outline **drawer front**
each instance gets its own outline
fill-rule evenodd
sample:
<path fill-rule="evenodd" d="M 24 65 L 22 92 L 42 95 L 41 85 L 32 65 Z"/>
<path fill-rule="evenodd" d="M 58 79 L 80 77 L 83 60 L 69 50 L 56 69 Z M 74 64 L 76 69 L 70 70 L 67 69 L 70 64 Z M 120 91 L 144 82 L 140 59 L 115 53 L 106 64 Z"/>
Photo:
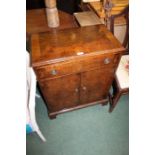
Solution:
<path fill-rule="evenodd" d="M 118 62 L 119 58 L 119 55 L 107 55 L 103 54 L 105 55 L 100 55 L 84 57 L 78 58 L 74 60 L 64 61 L 66 62 L 61 62 L 49 65 L 42 67 L 36 68 L 35 70 L 38 79 L 53 78 L 66 75 L 83 72 L 98 68 L 105 67 L 107 67 L 106 68 L 115 66 Z"/>

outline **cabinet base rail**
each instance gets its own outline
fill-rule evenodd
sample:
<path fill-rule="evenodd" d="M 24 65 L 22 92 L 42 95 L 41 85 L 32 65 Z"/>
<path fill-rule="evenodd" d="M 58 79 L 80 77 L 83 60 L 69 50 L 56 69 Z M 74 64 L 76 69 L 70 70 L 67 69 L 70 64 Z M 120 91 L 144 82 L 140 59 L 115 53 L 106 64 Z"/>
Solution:
<path fill-rule="evenodd" d="M 97 105 L 98 104 L 107 105 L 109 101 L 109 99 L 107 98 L 102 100 L 94 102 L 93 102 L 86 104 L 81 105 L 74 107 L 65 109 L 55 112 L 49 112 L 49 114 L 48 114 L 50 119 L 52 119 L 56 118 L 57 115 L 60 114 L 71 111 L 83 108 L 90 106 Z"/>

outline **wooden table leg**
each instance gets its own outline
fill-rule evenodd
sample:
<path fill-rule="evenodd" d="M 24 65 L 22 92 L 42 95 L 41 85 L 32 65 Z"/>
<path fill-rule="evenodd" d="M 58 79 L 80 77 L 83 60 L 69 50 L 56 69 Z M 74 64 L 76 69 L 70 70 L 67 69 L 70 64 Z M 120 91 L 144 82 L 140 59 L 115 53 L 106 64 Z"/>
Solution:
<path fill-rule="evenodd" d="M 56 0 L 45 0 L 46 9 L 46 13 L 48 26 L 52 28 L 53 27 L 58 27 L 59 25 L 59 18 L 58 11 L 56 5 Z"/>

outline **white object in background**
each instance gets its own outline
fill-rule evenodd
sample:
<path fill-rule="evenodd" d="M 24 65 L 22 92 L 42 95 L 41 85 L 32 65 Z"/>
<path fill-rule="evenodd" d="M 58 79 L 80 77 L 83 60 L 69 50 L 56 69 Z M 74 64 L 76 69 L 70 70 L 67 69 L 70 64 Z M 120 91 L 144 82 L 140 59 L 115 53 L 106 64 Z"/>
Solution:
<path fill-rule="evenodd" d="M 126 65 L 130 64 L 129 63 L 129 55 L 124 55 L 122 56 L 117 69 L 116 71 L 116 75 L 120 86 L 122 89 L 129 88 L 129 71 L 130 70 L 126 69 Z"/>
<path fill-rule="evenodd" d="M 29 118 L 26 120 L 29 120 L 31 125 L 32 125 L 33 131 L 37 132 L 37 133 L 41 139 L 45 142 L 46 140 L 40 130 L 36 121 L 35 110 L 35 101 L 36 85 L 36 77 L 33 70 L 30 66 L 30 57 L 28 52 L 26 52 L 26 62 L 27 60 L 26 65 L 27 65 L 26 68 L 27 85 L 26 92 L 27 90 L 27 110 L 29 111 L 26 113 L 30 115 L 26 117 Z"/>

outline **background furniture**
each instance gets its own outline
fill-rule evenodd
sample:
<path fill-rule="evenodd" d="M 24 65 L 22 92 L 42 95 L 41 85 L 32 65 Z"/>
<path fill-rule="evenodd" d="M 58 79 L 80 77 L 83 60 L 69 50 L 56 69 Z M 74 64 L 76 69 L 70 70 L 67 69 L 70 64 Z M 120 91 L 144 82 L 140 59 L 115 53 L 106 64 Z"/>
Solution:
<path fill-rule="evenodd" d="M 88 26 L 102 24 L 102 23 L 97 15 L 92 11 L 83 11 L 85 12 L 80 12 L 74 13 L 74 16 L 77 22 L 80 26 Z"/>
<path fill-rule="evenodd" d="M 77 25 L 72 15 L 69 14 L 62 11 L 57 12 L 59 13 L 60 24 L 59 27 L 55 28 L 56 29 L 50 28 L 48 27 L 47 22 L 46 14 L 45 9 L 34 9 L 32 10 L 27 10 L 26 13 L 26 34 L 27 40 L 29 39 L 30 35 L 34 33 L 47 32 L 53 31 L 57 29 L 65 29 L 75 27 L 77 27 Z"/>
<path fill-rule="evenodd" d="M 101 23 L 106 25 L 109 30 L 110 30 L 110 17 L 121 13 L 128 5 L 128 0 L 102 0 L 98 1 L 94 0 L 88 0 L 86 4 L 84 0 L 81 0 L 81 5 L 80 3 L 79 9 L 80 7 L 82 12 L 80 12 L 74 13 L 74 14 L 76 19 L 80 26 L 88 25 L 86 24 L 88 23 L 92 25 L 94 25 L 98 22 L 92 22 L 92 21 L 94 17 L 90 18 L 92 17 L 88 14 L 92 14 L 94 13 L 98 16 L 98 20 L 96 16 L 95 19 L 95 21 L 101 22 Z M 120 16 L 114 19 L 114 34 L 121 43 L 123 43 L 125 31 L 126 31 L 126 19 L 123 17 L 125 16 Z M 108 4 L 105 5 L 108 1 L 112 3 L 108 5 Z M 84 21 L 86 17 L 87 22 L 84 22 Z M 79 16 L 80 17 L 77 17 L 75 16 Z"/>
<path fill-rule="evenodd" d="M 120 57 L 124 49 L 114 36 L 108 31 L 104 25 L 97 25 L 85 27 L 68 29 L 61 31 L 52 31 L 49 33 L 33 34 L 31 38 L 31 55 L 32 65 L 36 74 L 38 82 L 44 97 L 48 109 L 49 117 L 51 118 L 55 118 L 57 114 L 81 108 L 92 105 L 99 104 L 99 103 L 105 105 L 108 101 L 108 93 L 113 80 L 116 68 L 117 68 Z"/>
<path fill-rule="evenodd" d="M 90 8 L 94 10 L 99 17 L 104 19 L 105 17 L 106 19 L 106 13 L 104 9 L 104 2 L 106 2 L 106 0 L 101 1 L 103 0 L 95 2 L 89 2 L 88 4 Z M 122 10 L 126 9 L 124 8 L 128 6 L 129 2 L 128 0 L 111 0 L 111 1 L 113 5 L 111 12 L 111 15 L 116 15 L 122 12 Z M 121 19 L 117 19 L 117 21 L 122 19 L 120 18 Z"/>
<path fill-rule="evenodd" d="M 112 112 L 114 108 L 117 104 L 119 99 L 121 96 L 121 95 L 126 94 L 129 92 L 129 54 L 128 56 L 129 51 L 128 46 L 129 48 L 129 6 L 127 6 L 120 14 L 111 16 L 110 21 L 111 19 L 111 24 L 110 28 L 113 34 L 114 32 L 114 23 L 115 19 L 121 17 L 119 16 L 124 16 L 125 19 L 127 24 L 125 33 L 123 43 L 122 41 L 122 45 L 126 48 L 126 50 L 124 54 L 128 54 L 122 56 L 118 67 L 116 72 L 115 79 L 113 83 L 113 91 L 114 89 L 112 96 L 111 94 L 110 110 L 108 111 Z"/>
<path fill-rule="evenodd" d="M 26 73 L 27 85 L 26 89 L 27 89 L 26 91 L 27 95 L 26 110 L 27 118 L 27 122 L 32 128 L 32 130 L 36 132 L 42 140 L 43 141 L 45 142 L 46 140 L 40 130 L 37 123 L 35 113 L 35 101 L 36 85 L 36 78 L 35 74 L 33 70 L 30 66 L 30 57 L 28 52 L 26 52 Z"/>
<path fill-rule="evenodd" d="M 122 12 L 116 15 L 111 15 L 110 20 L 109 18 L 110 22 L 110 31 L 118 38 L 122 44 L 126 49 L 126 52 L 128 52 L 129 48 L 128 50 L 129 44 L 129 7 L 128 5 L 125 9 L 124 7 L 124 11 L 123 9 Z M 119 33 L 118 35 L 118 30 L 115 26 L 115 22 L 118 18 L 119 19 L 122 18 L 124 19 L 126 24 L 125 23 L 124 31 L 121 33 L 124 34 L 120 36 L 122 37 L 121 40 L 120 39 L 120 37 L 118 37 Z"/>

